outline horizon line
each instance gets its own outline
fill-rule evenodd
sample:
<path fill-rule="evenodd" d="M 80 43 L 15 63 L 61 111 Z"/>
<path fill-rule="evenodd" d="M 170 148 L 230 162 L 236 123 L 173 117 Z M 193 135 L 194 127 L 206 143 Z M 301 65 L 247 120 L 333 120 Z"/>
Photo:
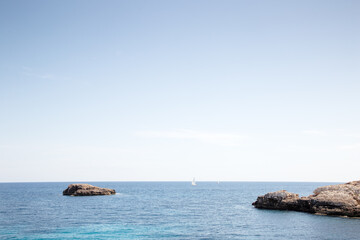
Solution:
<path fill-rule="evenodd" d="M 71 183 L 69 182 L 76 183 L 83 183 L 90 182 L 88 183 L 107 182 L 159 182 L 187 182 L 191 182 L 191 180 L 129 180 L 101 181 L 91 180 L 89 181 L 0 181 L 0 185 L 2 183 Z M 277 180 L 273 181 L 265 180 L 226 180 L 222 181 L 218 180 L 199 180 L 201 181 L 196 181 L 197 183 L 202 182 L 206 183 L 211 182 L 226 182 L 224 183 L 229 182 L 240 182 L 259 183 L 331 183 L 350 182 L 348 181 L 293 181 Z"/>

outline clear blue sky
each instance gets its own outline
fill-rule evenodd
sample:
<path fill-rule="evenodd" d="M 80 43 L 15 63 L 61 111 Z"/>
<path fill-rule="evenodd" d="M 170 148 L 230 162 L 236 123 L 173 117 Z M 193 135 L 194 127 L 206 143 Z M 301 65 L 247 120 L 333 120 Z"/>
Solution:
<path fill-rule="evenodd" d="M 345 181 L 359 179 L 360 155 L 360 1 L 321 1 L 254 0 L 242 1 L 136 1 L 17 1 L 3 0 L 0 6 L 0 181 L 58 181 L 191 180 L 193 176 L 200 180 L 297 181 Z"/>

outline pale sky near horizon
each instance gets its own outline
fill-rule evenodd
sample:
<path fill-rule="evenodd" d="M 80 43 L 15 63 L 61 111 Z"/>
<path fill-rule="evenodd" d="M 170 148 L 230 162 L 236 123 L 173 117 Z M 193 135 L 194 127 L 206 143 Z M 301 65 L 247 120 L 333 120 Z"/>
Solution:
<path fill-rule="evenodd" d="M 342 182 L 360 179 L 360 1 L 305 0 L 301 1 L 274 0 L 222 1 L 201 0 L 167 1 L 37 1 L 3 0 L 0 6 L 0 182 L 17 181 L 191 181 L 193 177 L 200 181 L 333 181 Z"/>

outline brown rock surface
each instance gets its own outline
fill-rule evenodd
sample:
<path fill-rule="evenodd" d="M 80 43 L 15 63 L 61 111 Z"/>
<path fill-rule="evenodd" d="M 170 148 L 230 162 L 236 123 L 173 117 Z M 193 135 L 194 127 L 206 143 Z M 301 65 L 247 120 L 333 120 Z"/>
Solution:
<path fill-rule="evenodd" d="M 257 208 L 285 210 L 290 210 L 330 215 L 334 215 L 354 217 L 360 217 L 360 181 L 354 181 L 349 183 L 320 187 L 314 190 L 314 194 L 307 197 L 299 197 L 298 194 L 290 193 L 284 190 L 270 193 L 258 197 L 256 201 L 252 204 Z"/>
<path fill-rule="evenodd" d="M 70 184 L 68 187 L 68 188 L 63 191 L 63 195 L 78 196 L 85 196 L 104 195 L 110 195 L 115 194 L 115 190 L 106 188 L 102 188 L 98 187 L 88 184 Z"/>

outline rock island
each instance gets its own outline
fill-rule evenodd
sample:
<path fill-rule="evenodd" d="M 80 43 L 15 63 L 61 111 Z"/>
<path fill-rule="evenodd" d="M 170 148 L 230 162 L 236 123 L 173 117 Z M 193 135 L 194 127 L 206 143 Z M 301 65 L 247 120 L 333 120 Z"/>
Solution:
<path fill-rule="evenodd" d="M 78 196 L 86 196 L 105 195 L 111 195 L 116 193 L 114 189 L 104 188 L 97 187 L 89 184 L 70 184 L 67 189 L 66 188 L 63 192 L 63 195 Z"/>
<path fill-rule="evenodd" d="M 259 196 L 255 202 L 252 205 L 257 208 L 268 209 L 289 210 L 313 213 L 317 214 L 342 216 L 353 217 L 360 217 L 360 181 L 355 181 L 342 184 L 320 187 L 314 190 L 314 194 L 307 197 L 299 197 L 299 194 L 290 193 L 284 190 L 268 193 L 262 196 Z"/>

